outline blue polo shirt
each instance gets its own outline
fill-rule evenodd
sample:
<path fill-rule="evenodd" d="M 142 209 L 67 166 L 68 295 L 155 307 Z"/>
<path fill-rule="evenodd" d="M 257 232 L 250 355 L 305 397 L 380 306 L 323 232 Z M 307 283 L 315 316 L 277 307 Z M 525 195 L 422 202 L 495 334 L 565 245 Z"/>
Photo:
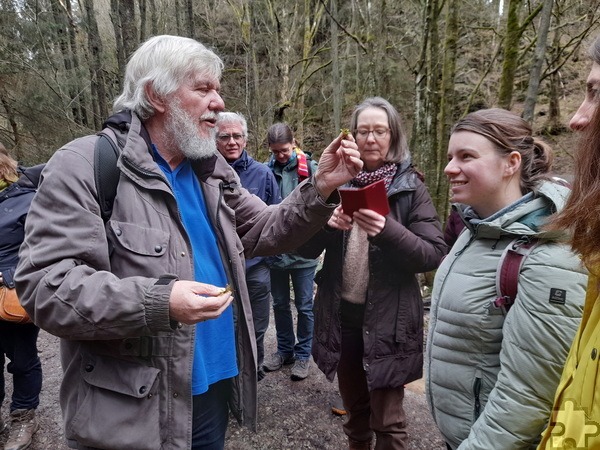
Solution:
<path fill-rule="evenodd" d="M 208 216 L 203 193 L 189 161 L 185 159 L 179 166 L 172 170 L 153 145 L 156 160 L 170 184 L 177 202 L 183 223 L 191 243 L 194 266 L 195 281 L 226 287 L 227 280 L 213 227 Z M 233 310 L 231 304 L 218 318 L 197 324 L 192 374 L 192 395 L 198 395 L 206 392 L 210 385 L 224 379 L 238 375 L 234 331 Z"/>

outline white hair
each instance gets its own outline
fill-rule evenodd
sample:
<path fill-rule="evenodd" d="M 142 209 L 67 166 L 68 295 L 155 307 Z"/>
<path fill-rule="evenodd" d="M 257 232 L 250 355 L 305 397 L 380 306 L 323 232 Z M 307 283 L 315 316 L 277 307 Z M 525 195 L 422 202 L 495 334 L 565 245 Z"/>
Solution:
<path fill-rule="evenodd" d="M 241 125 L 244 136 L 247 137 L 248 133 L 247 122 L 245 118 L 241 113 L 231 112 L 222 112 L 218 114 L 216 124 L 218 130 L 223 125 L 234 123 L 237 123 Z"/>
<path fill-rule="evenodd" d="M 155 112 L 147 96 L 145 88 L 149 82 L 158 96 L 164 97 L 176 91 L 184 82 L 193 77 L 198 76 L 220 79 L 223 68 L 223 62 L 216 54 L 199 42 L 189 38 L 166 35 L 152 37 L 144 42 L 131 56 L 126 68 L 122 92 L 114 101 L 113 110 L 117 112 L 127 109 L 134 111 L 141 119 L 146 119 L 152 116 Z"/>

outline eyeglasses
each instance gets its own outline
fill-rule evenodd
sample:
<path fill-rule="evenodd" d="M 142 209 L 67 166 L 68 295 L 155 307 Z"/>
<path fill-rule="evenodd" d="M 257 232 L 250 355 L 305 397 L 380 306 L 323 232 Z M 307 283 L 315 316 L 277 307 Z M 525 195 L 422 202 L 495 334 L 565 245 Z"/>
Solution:
<path fill-rule="evenodd" d="M 239 134 L 235 133 L 237 134 L 221 134 L 217 136 L 217 138 L 221 143 L 225 144 L 229 142 L 231 138 L 233 138 L 235 142 L 240 143 L 242 142 L 245 136 L 243 134 Z"/>
<path fill-rule="evenodd" d="M 390 130 L 387 128 L 377 128 L 372 130 L 364 129 L 360 129 L 356 130 L 357 140 L 367 140 L 369 134 L 372 133 L 375 139 L 380 140 L 384 139 L 387 135 Z"/>
<path fill-rule="evenodd" d="M 291 153 L 293 149 L 289 148 L 291 149 L 277 150 L 271 150 L 271 151 L 274 156 L 285 155 L 289 154 Z"/>

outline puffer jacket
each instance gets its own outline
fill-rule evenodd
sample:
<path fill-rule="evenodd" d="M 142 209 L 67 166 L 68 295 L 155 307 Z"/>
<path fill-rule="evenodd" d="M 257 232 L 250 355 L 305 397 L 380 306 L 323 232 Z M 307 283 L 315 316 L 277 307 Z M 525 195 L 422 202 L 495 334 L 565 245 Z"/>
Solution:
<path fill-rule="evenodd" d="M 551 419 L 538 448 L 544 450 L 571 448 L 580 449 L 600 449 L 600 395 L 598 395 L 600 383 L 600 276 L 600 267 L 596 266 L 590 269 L 589 279 L 582 321 L 568 356 L 556 394 Z"/>
<path fill-rule="evenodd" d="M 425 186 L 419 179 L 408 161 L 399 165 L 397 173 L 388 190 L 390 212 L 386 217 L 386 223 L 381 233 L 369 240 L 369 277 L 363 326 L 364 348 L 363 359 L 369 390 L 384 388 L 396 388 L 421 377 L 423 361 L 423 304 L 416 274 L 433 270 L 437 267 L 447 250 L 438 216 Z M 323 268 L 316 274 L 317 291 L 314 304 L 315 321 L 312 354 L 317 365 L 330 381 L 334 379 L 340 358 L 341 344 L 340 301 L 346 232 L 326 228 L 297 250 L 302 254 L 308 256 L 318 255 L 325 249 Z"/>
<path fill-rule="evenodd" d="M 294 190 L 299 183 L 299 179 L 297 171 L 297 158 L 294 156 L 285 166 L 275 163 L 273 158 L 267 165 L 271 167 L 280 190 L 281 195 L 284 199 Z M 269 266 L 274 269 L 284 270 L 291 269 L 299 269 L 303 268 L 316 267 L 319 262 L 313 258 L 304 258 L 296 253 L 287 253 L 268 258 Z M 312 159 L 308 159 L 308 163 L 309 175 L 316 173 L 318 166 L 316 161 Z"/>
<path fill-rule="evenodd" d="M 189 449 L 191 445 L 192 410 L 191 382 L 195 327 L 174 323 L 169 316 L 169 297 L 175 279 L 193 280 L 193 264 L 190 244 L 170 185 L 153 159 L 148 136 L 139 119 L 134 115 L 119 159 L 120 179 L 111 217 L 106 224 L 101 219 L 94 179 L 94 146 L 97 136 L 87 136 L 71 142 L 55 153 L 44 170 L 39 191 L 32 203 L 26 226 L 26 235 L 16 276 L 17 288 L 24 306 L 38 326 L 61 338 L 61 360 L 64 373 L 60 395 L 66 437 L 71 448 L 136 449 Z M 192 163 L 199 180 L 221 252 L 228 280 L 234 291 L 233 305 L 239 376 L 234 378 L 231 408 L 238 420 L 252 427 L 256 426 L 256 351 L 250 306 L 245 281 L 244 256 L 267 255 L 289 250 L 322 227 L 335 206 L 320 200 L 310 178 L 280 206 L 268 206 L 242 188 L 234 171 L 220 155 Z"/>
<path fill-rule="evenodd" d="M 548 216 L 562 208 L 569 193 L 568 188 L 549 182 L 543 182 L 535 194 L 531 193 L 485 220 L 467 219 L 470 207 L 461 212 L 467 226 L 437 271 L 434 283 L 426 356 L 426 393 L 434 418 L 443 436 L 453 449 L 474 450 L 535 448 L 550 414 L 554 394 L 566 356 L 580 319 L 587 275 L 579 260 L 564 243 L 559 242 L 560 234 L 543 232 L 542 227 Z M 536 237 L 542 240 L 525 259 L 519 275 L 517 296 L 514 304 L 507 314 L 491 305 L 496 298 L 496 273 L 502 253 L 509 243 L 519 236 Z"/>

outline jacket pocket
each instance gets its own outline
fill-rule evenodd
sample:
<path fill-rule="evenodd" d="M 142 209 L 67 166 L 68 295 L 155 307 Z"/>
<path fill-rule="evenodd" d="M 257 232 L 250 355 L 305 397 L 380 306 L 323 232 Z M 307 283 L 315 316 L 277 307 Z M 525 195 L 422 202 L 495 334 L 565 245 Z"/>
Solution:
<path fill-rule="evenodd" d="M 169 240 L 169 233 L 159 229 L 142 227 L 134 224 L 110 220 L 109 225 L 116 243 L 129 251 L 139 255 L 157 257 L 162 256 L 166 251 Z"/>
<path fill-rule="evenodd" d="M 143 273 L 150 277 L 157 277 L 165 273 L 165 267 L 170 267 L 169 261 L 165 260 L 171 254 L 167 251 L 170 245 L 173 251 L 179 252 L 177 243 L 170 243 L 170 233 L 161 229 L 144 227 L 135 224 L 110 220 L 108 226 L 108 234 L 111 263 L 111 271 L 120 277 L 135 276 Z M 187 252 L 187 247 L 182 246 L 180 251 Z"/>
<path fill-rule="evenodd" d="M 76 413 L 68 426 L 68 438 L 73 439 L 86 446 L 102 448 L 133 448 L 141 450 L 161 448 L 158 386 L 159 369 L 105 356 L 87 355 L 82 358 L 80 369 L 81 383 Z"/>

